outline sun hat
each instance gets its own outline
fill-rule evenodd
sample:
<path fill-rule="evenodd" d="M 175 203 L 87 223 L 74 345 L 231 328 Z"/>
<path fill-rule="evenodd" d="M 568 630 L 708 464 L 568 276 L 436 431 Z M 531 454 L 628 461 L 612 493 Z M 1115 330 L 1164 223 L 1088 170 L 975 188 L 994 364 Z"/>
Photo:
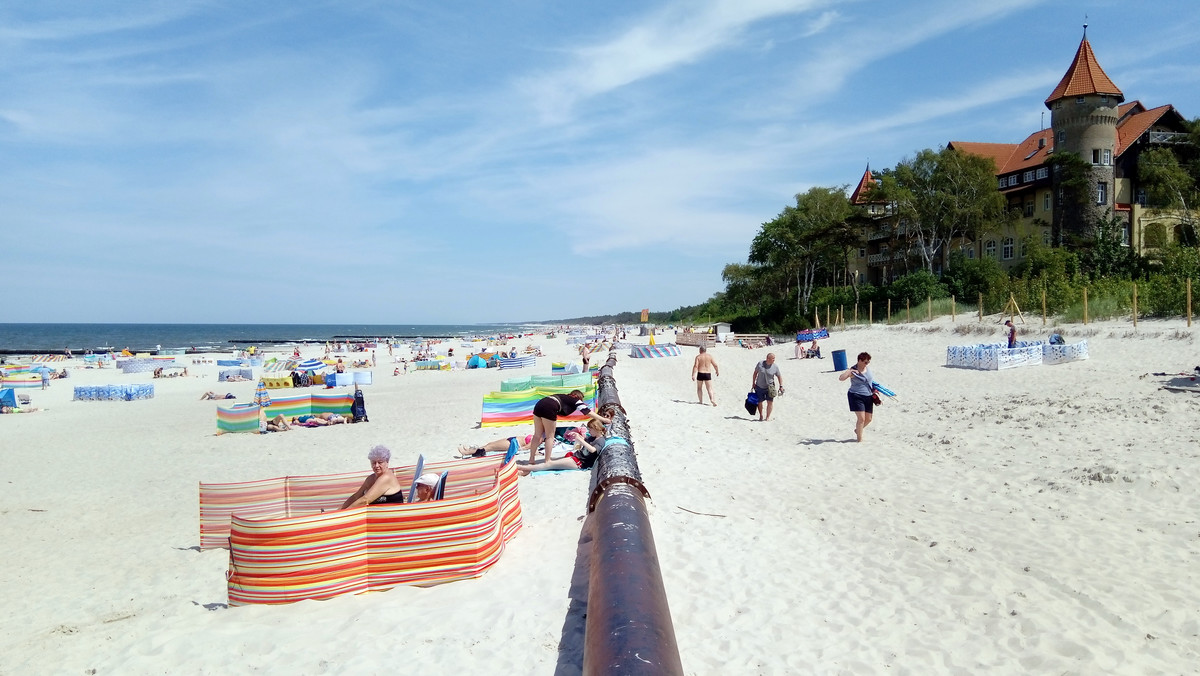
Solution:
<path fill-rule="evenodd" d="M 432 473 L 424 473 L 417 480 L 417 484 L 424 485 L 431 487 L 436 487 L 440 479 L 439 475 Z"/>

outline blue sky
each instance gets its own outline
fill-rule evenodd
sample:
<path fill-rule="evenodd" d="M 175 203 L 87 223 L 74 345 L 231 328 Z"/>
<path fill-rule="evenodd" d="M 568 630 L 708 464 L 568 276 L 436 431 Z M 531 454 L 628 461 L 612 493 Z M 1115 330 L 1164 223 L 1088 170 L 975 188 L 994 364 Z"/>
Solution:
<path fill-rule="evenodd" d="M 811 186 L 854 184 L 868 162 L 877 169 L 951 140 L 1016 142 L 1041 127 L 1044 100 L 1073 59 L 1087 14 L 1090 41 L 1103 67 L 1129 99 L 1154 106 L 1172 102 L 1188 119 L 1200 116 L 1200 15 L 1193 1 L 941 0 L 890 2 L 792 0 L 546 2 L 533 0 L 438 2 L 143 2 L 21 2 L 0 5 L 0 258 L 6 275 L 1 322 L 197 322 L 430 323 L 522 321 L 696 304 L 722 289 L 721 267 L 743 261 L 756 229 Z"/>

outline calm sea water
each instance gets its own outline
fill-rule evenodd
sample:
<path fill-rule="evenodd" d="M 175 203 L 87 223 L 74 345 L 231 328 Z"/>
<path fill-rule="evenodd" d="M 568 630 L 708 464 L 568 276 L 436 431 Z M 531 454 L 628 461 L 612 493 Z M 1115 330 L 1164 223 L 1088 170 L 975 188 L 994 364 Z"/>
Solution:
<path fill-rule="evenodd" d="M 521 324 L 399 325 L 221 324 L 10 324 L 0 324 L 0 353 L 61 352 L 68 347 L 75 353 L 106 348 L 121 349 L 127 347 L 135 351 L 151 350 L 160 345 L 164 348 L 195 348 L 214 351 L 231 350 L 252 344 L 267 345 L 306 341 L 344 340 L 358 338 L 395 337 L 400 338 L 429 337 L 480 336 L 529 331 L 536 325 Z"/>

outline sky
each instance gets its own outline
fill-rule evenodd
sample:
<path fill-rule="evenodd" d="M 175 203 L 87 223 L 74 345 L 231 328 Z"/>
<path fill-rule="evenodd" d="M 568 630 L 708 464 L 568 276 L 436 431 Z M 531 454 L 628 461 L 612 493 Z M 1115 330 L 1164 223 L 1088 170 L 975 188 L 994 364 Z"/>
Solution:
<path fill-rule="evenodd" d="M 699 304 L 723 289 L 722 267 L 744 261 L 757 229 L 810 187 L 855 185 L 868 164 L 878 170 L 949 141 L 1018 142 L 1050 121 L 1043 102 L 1071 63 L 1084 28 L 1099 61 L 1129 101 L 1174 105 L 1188 120 L 1200 116 L 1200 14 L 1193 0 L 915 0 L 900 2 L 794 0 L 416 1 L 53 1 L 0 4 L 0 260 L 5 279 L 1 322 L 340 323 L 471 323 L 533 321 Z"/>

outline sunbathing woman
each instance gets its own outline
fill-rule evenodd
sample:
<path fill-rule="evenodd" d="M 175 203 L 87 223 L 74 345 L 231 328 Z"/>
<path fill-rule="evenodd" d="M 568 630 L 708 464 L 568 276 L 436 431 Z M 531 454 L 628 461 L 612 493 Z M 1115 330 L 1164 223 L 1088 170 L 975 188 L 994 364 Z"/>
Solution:
<path fill-rule="evenodd" d="M 266 422 L 266 429 L 271 432 L 275 432 L 290 431 L 290 427 L 282 414 L 279 414 Z"/>
<path fill-rule="evenodd" d="M 527 475 L 532 472 L 537 471 L 590 470 L 605 447 L 607 439 L 603 425 L 596 420 L 589 420 L 587 426 L 588 434 L 585 436 L 575 429 L 566 432 L 567 439 L 575 444 L 575 449 L 569 452 L 561 458 L 533 463 L 519 463 L 517 469 L 520 474 Z"/>
<path fill-rule="evenodd" d="M 404 503 L 404 498 L 399 481 L 393 471 L 389 469 L 390 451 L 386 446 L 376 445 L 370 451 L 368 455 L 372 470 L 372 474 L 366 478 L 360 488 L 343 503 L 340 509 L 345 509 L 372 504 L 385 504 Z"/>
<path fill-rule="evenodd" d="M 235 399 L 236 397 L 231 393 L 227 393 L 224 395 L 219 395 L 215 392 L 209 391 L 204 394 L 199 400 L 214 400 Z"/>
<path fill-rule="evenodd" d="M 599 415 L 585 405 L 581 391 L 574 390 L 568 394 L 558 394 L 545 397 L 538 401 L 533 410 L 534 418 L 534 430 L 530 444 L 530 463 L 535 461 L 538 447 L 545 441 L 547 459 L 553 447 L 557 417 L 579 413 L 591 419 L 606 424 L 612 421 Z"/>
<path fill-rule="evenodd" d="M 317 414 L 309 414 L 292 417 L 291 422 L 308 426 L 324 426 L 348 423 L 347 417 L 343 415 L 327 412 Z"/>

